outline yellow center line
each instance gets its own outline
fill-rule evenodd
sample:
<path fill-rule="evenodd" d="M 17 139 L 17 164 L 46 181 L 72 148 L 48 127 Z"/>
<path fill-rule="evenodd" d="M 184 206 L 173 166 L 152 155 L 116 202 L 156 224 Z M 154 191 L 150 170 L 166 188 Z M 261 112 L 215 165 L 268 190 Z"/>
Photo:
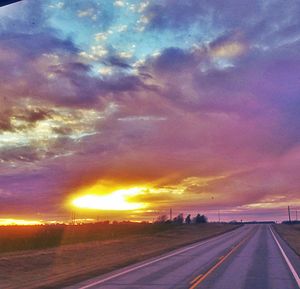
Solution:
<path fill-rule="evenodd" d="M 190 283 L 191 286 L 194 282 L 195 282 L 200 278 L 201 278 L 203 274 L 200 274 L 194 278 Z"/>
<path fill-rule="evenodd" d="M 201 274 L 196 277 L 190 284 L 190 285 L 193 284 L 189 289 L 193 289 L 195 288 L 214 271 L 219 267 L 220 267 L 223 262 L 240 247 L 245 241 L 249 239 L 252 234 L 249 234 L 236 245 L 224 256 L 219 257 L 219 261 L 204 274 Z"/>

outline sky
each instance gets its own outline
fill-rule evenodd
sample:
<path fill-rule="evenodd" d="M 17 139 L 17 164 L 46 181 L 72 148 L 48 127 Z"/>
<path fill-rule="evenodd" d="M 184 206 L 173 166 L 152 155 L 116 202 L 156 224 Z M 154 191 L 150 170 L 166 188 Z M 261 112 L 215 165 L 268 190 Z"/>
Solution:
<path fill-rule="evenodd" d="M 287 205 L 292 207 L 292 218 L 300 203 L 300 3 L 296 0 L 279 1 L 275 0 L 184 0 L 135 1 L 127 0 L 26 0 L 0 8 L 0 218 L 17 218 L 41 220 L 67 220 L 74 211 L 82 217 L 98 216 L 109 219 L 152 220 L 161 214 L 168 214 L 170 207 L 174 213 L 203 213 L 215 221 L 219 210 L 222 220 L 287 220 Z M 120 205 L 124 201 L 123 211 L 114 211 L 111 203 L 102 208 L 106 201 Z M 89 209 L 82 209 L 86 201 L 95 206 Z M 94 208 L 98 202 L 102 203 L 102 207 Z"/>

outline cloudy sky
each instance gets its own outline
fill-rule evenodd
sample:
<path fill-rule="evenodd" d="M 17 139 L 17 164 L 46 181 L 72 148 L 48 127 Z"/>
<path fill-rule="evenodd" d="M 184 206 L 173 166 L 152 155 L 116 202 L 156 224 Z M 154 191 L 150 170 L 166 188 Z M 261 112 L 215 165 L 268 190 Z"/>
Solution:
<path fill-rule="evenodd" d="M 172 207 L 174 212 L 204 212 L 213 220 L 220 208 L 224 220 L 286 219 L 286 206 L 300 207 L 300 2 L 296 0 L 279 1 L 271 0 L 187 0 L 183 1 L 169 0 L 150 1 L 126 0 L 25 0 L 0 9 L 0 218 L 62 219 L 69 215 L 68 204 L 72 198 L 93 188 L 93 193 L 104 195 L 118 190 L 140 188 L 126 201 L 143 203 L 142 209 L 121 213 L 128 219 L 150 219 Z M 105 212 L 105 216 L 111 218 L 110 212 Z"/>

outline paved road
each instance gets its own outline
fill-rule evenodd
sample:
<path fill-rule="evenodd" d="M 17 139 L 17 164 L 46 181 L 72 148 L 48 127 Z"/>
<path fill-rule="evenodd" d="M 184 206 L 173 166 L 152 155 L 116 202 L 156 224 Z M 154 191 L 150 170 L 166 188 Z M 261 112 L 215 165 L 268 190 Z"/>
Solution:
<path fill-rule="evenodd" d="M 280 238 L 268 225 L 248 225 L 215 238 L 188 246 L 153 259 L 133 265 L 111 273 L 89 280 L 67 288 L 74 289 L 100 288 L 105 289 L 194 289 L 198 288 L 209 289 L 300 289 L 300 259 Z"/>

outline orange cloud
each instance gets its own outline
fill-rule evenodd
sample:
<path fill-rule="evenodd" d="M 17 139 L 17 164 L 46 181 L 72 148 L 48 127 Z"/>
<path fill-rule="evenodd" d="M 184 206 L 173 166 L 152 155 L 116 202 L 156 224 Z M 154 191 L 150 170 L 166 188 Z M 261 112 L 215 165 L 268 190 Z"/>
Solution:
<path fill-rule="evenodd" d="M 233 58 L 241 55 L 245 53 L 247 49 L 247 46 L 243 43 L 235 41 L 231 42 L 227 42 L 213 48 L 212 49 L 210 53 L 212 57 L 221 58 Z"/>

